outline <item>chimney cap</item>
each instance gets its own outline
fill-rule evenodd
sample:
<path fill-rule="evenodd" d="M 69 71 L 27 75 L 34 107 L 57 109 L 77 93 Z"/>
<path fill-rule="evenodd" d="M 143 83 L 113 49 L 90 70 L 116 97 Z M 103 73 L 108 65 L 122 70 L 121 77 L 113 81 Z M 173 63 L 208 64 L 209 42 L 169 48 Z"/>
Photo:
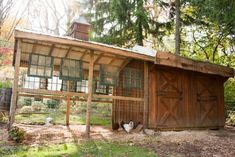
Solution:
<path fill-rule="evenodd" d="M 74 23 L 77 23 L 87 25 L 91 25 L 86 19 L 84 16 L 76 16 L 78 17 L 74 17 L 72 21 L 72 25 Z"/>

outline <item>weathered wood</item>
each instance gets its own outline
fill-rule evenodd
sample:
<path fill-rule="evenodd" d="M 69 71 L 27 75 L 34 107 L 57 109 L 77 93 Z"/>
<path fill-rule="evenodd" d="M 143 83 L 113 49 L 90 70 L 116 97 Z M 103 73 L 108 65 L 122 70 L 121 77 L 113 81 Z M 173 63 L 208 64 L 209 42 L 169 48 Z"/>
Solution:
<path fill-rule="evenodd" d="M 54 49 L 55 48 L 55 44 L 52 44 L 52 47 L 51 45 L 50 50 L 48 56 L 51 56 Z"/>
<path fill-rule="evenodd" d="M 77 96 L 82 97 L 86 97 L 89 95 L 86 93 L 77 93 L 73 92 L 61 91 L 56 91 L 41 89 L 33 89 L 19 88 L 18 91 L 24 93 L 40 94 L 45 95 L 52 95 L 67 96 Z"/>
<path fill-rule="evenodd" d="M 15 118 L 15 113 L 17 101 L 18 84 L 19 80 L 19 76 L 20 64 L 21 48 L 21 40 L 17 40 L 19 41 L 15 44 L 17 44 L 17 48 L 15 62 L 15 68 L 14 79 L 13 86 L 12 90 L 13 90 L 12 94 L 10 110 L 9 123 L 9 130 L 14 122 Z"/>
<path fill-rule="evenodd" d="M 148 64 L 145 60 L 144 65 L 144 110 L 143 114 L 144 112 L 143 119 L 143 127 L 146 129 L 148 126 L 148 108 L 149 102 L 148 104 L 149 100 L 148 91 L 149 85 L 148 80 L 149 82 L 148 69 Z"/>
<path fill-rule="evenodd" d="M 224 116 L 223 87 L 224 77 L 213 75 L 204 74 L 196 72 L 175 68 L 164 66 L 159 65 L 152 69 L 150 76 L 150 81 L 151 85 L 150 96 L 149 123 L 149 127 L 152 128 L 162 130 L 172 129 L 175 130 L 179 130 L 183 128 L 221 128 L 224 124 Z"/>
<path fill-rule="evenodd" d="M 47 98 L 46 95 L 50 95 L 54 95 L 55 99 L 56 97 L 61 98 L 58 96 L 62 96 L 66 97 L 67 95 L 71 96 L 75 96 L 87 98 L 88 96 L 88 94 L 86 93 L 67 92 L 68 91 L 56 91 L 40 89 L 33 89 L 19 88 L 18 91 L 22 93 L 21 95 L 23 96 L 23 93 L 28 93 L 32 94 L 43 95 L 41 96 Z M 131 97 L 123 96 L 115 96 L 109 95 L 93 94 L 93 98 L 100 99 L 108 99 L 119 100 L 123 100 L 138 101 L 142 102 L 145 100 L 142 98 Z M 97 102 L 100 100 L 96 100 Z M 25 96 L 27 96 L 26 94 Z M 50 97 L 52 96 L 48 96 Z M 82 98 L 81 100 L 83 100 Z"/>
<path fill-rule="evenodd" d="M 188 70 L 195 71 L 208 74 L 213 74 L 222 76 L 227 77 L 233 77 L 234 75 L 234 69 L 223 66 L 210 63 L 207 62 L 197 61 L 183 57 L 175 55 L 171 53 L 165 52 L 158 52 L 156 56 L 156 59 L 155 64 L 163 65 L 178 68 Z"/>
<path fill-rule="evenodd" d="M 49 95 L 45 95 L 31 94 L 23 93 L 19 93 L 18 96 L 29 97 L 34 97 L 45 98 L 50 99 L 63 100 L 67 100 L 67 96 L 63 96 Z M 113 103 L 111 102 L 113 101 L 109 100 L 95 99 L 97 100 L 92 100 L 93 102 L 106 103 Z M 86 98 L 74 97 L 69 99 L 72 99 L 70 100 L 77 101 L 82 101 L 84 102 L 88 100 Z"/>
<path fill-rule="evenodd" d="M 129 63 L 131 62 L 129 61 L 133 60 L 131 58 L 127 58 L 123 63 L 118 72 L 119 74 L 121 70 L 123 70 L 124 67 Z"/>
<path fill-rule="evenodd" d="M 123 100 L 136 101 L 143 102 L 144 100 L 144 98 L 140 98 L 136 97 L 132 96 L 134 97 L 121 96 L 117 96 L 107 95 L 103 95 L 93 94 L 93 98 L 110 98 L 116 100 L 114 99 Z"/>
<path fill-rule="evenodd" d="M 69 48 L 66 53 L 64 57 L 65 58 L 67 58 L 68 57 L 70 52 L 71 52 L 72 48 L 73 47 L 69 47 Z"/>
<path fill-rule="evenodd" d="M 94 52 L 91 52 L 90 55 L 89 71 L 88 80 L 88 93 L 87 104 L 86 119 L 86 134 L 88 138 L 90 134 L 90 116 L 92 101 L 92 93 L 93 89 L 92 91 L 93 77 L 94 61 Z"/>
<path fill-rule="evenodd" d="M 69 126 L 69 122 L 70 112 L 70 97 L 71 96 L 67 95 L 67 99 L 66 112 L 66 125 Z M 70 90 L 70 81 L 67 81 L 67 92 L 71 91 Z"/>
<path fill-rule="evenodd" d="M 122 97 L 127 99 L 113 99 L 112 112 L 112 126 L 114 130 L 118 124 L 122 121 L 126 122 L 127 123 L 131 120 L 136 123 L 140 123 L 143 124 L 144 106 L 144 81 L 143 77 L 141 77 L 141 81 L 139 82 L 141 86 L 141 88 L 132 88 L 128 90 L 123 86 L 124 84 L 125 79 L 123 71 L 120 71 L 119 76 L 119 85 L 117 86 L 113 89 L 114 91 L 113 96 L 118 97 L 116 98 Z M 144 72 L 144 62 L 142 61 L 133 59 L 124 67 L 133 68 L 140 70 L 142 76 L 143 76 Z"/>
<path fill-rule="evenodd" d="M 105 46 L 102 44 L 95 43 L 87 41 L 82 41 L 75 39 L 63 37 L 59 37 L 50 35 L 35 33 L 37 32 L 32 32 L 24 30 L 24 31 L 19 30 L 15 30 L 15 37 L 18 38 L 35 40 L 39 41 L 55 43 L 63 45 L 74 46 L 76 46 L 93 50 L 110 53 L 113 54 L 124 56 L 139 59 L 149 61 L 154 61 L 154 57 L 145 55 L 143 54 L 134 53 L 130 50 L 117 48 L 112 46 Z"/>
<path fill-rule="evenodd" d="M 94 64 L 98 63 L 100 59 L 101 59 L 104 54 L 105 53 L 101 53 L 101 55 L 100 53 L 96 59 L 95 58 Z"/>

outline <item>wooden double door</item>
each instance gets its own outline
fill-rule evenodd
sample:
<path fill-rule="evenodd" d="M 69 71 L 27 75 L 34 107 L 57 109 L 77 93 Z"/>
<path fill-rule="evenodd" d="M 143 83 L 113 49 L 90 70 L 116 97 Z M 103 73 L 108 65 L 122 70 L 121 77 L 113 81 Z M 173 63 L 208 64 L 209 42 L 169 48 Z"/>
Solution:
<path fill-rule="evenodd" d="M 195 128 L 207 127 L 212 128 L 216 127 L 223 126 L 224 122 L 224 115 L 223 92 L 223 79 L 217 76 L 205 75 L 200 73 L 192 72 L 181 70 L 165 67 L 158 67 L 153 69 L 150 73 L 150 78 L 151 86 L 150 90 L 149 117 L 149 127 L 159 129 L 175 129 L 175 130 L 183 128 Z"/>

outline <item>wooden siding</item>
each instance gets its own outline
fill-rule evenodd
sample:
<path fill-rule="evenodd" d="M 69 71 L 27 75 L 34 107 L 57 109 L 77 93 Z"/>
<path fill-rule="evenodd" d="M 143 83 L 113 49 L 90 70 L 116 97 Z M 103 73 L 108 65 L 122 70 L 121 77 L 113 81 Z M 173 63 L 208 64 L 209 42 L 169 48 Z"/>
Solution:
<path fill-rule="evenodd" d="M 142 101 L 121 100 L 113 100 L 112 111 L 112 124 L 118 123 L 118 125 L 121 121 L 128 122 L 131 120 L 135 122 L 135 123 L 139 123 L 143 124 L 143 118 L 144 102 Z M 120 96 L 129 96 L 138 98 L 142 98 L 144 97 L 143 88 L 133 88 L 128 91 L 128 90 L 123 87 L 123 70 L 121 70 L 119 75 L 118 86 L 114 88 L 114 92 L 113 95 Z M 135 69 L 140 69 L 142 74 L 144 74 L 144 63 L 143 61 L 133 60 L 126 65 L 126 67 L 137 68 Z M 142 85 L 143 83 L 143 78 L 142 80 Z"/>
<path fill-rule="evenodd" d="M 149 128 L 162 129 L 175 129 L 175 130 L 183 128 L 218 128 L 223 126 L 225 121 L 224 116 L 223 88 L 224 78 L 216 75 L 208 75 L 200 73 L 161 66 L 158 65 L 151 69 L 149 79 L 151 85 L 149 89 L 150 96 L 149 113 Z"/>

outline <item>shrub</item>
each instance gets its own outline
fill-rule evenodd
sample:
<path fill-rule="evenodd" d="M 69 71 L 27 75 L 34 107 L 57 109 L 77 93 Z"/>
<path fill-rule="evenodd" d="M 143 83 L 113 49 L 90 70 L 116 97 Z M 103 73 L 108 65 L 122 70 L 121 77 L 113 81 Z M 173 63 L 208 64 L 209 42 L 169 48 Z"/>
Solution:
<path fill-rule="evenodd" d="M 24 97 L 20 97 L 20 99 L 18 101 L 19 105 L 22 106 L 31 106 L 32 100 L 31 98 Z"/>
<path fill-rule="evenodd" d="M 6 113 L 2 112 L 0 112 L 0 122 L 6 123 L 8 121 L 8 117 Z"/>
<path fill-rule="evenodd" d="M 83 113 L 85 113 L 87 108 L 87 107 L 86 103 L 80 103 L 78 107 L 78 112 Z"/>
<path fill-rule="evenodd" d="M 16 126 L 15 126 L 11 128 L 9 132 L 9 138 L 10 138 L 17 143 L 18 143 L 22 142 L 25 136 L 25 131 L 22 129 Z"/>
<path fill-rule="evenodd" d="M 24 101 L 24 106 L 30 106 L 32 103 L 32 99 L 30 98 L 25 98 Z"/>
<path fill-rule="evenodd" d="M 230 125 L 235 126 L 235 111 L 230 111 L 232 112 L 229 112 L 227 120 L 227 124 Z"/>
<path fill-rule="evenodd" d="M 38 112 L 45 110 L 46 107 L 45 106 L 42 102 L 38 101 L 34 101 L 32 104 L 32 107 L 33 111 L 40 111 Z"/>
<path fill-rule="evenodd" d="M 57 108 L 59 104 L 59 100 L 50 99 L 52 100 L 47 100 L 47 104 L 46 102 L 48 108 Z"/>
<path fill-rule="evenodd" d="M 12 85 L 11 81 L 7 80 L 8 81 L 2 81 L 4 82 L 0 81 L 0 89 L 5 88 L 11 88 L 12 86 Z"/>
<path fill-rule="evenodd" d="M 59 105 L 59 111 L 63 113 L 66 113 L 67 109 L 66 104 L 62 103 Z"/>
<path fill-rule="evenodd" d="M 20 113 L 22 113 L 29 114 L 33 112 L 33 110 L 31 106 L 25 106 L 20 109 Z"/>
<path fill-rule="evenodd" d="M 226 103 L 225 103 L 227 111 L 228 110 L 235 110 L 235 78 L 230 78 L 229 80 L 225 82 L 224 87 L 225 88 L 224 91 L 224 98 Z"/>

